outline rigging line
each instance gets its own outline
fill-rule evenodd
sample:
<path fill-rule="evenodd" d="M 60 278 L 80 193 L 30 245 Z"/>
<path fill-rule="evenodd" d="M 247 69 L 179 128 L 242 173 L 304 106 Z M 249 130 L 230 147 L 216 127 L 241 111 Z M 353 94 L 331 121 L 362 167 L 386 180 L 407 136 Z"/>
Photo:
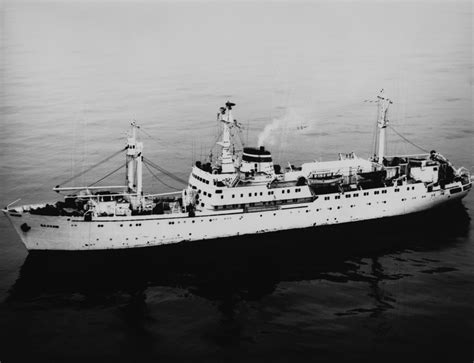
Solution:
<path fill-rule="evenodd" d="M 394 129 L 393 126 L 389 125 L 388 125 L 397 135 L 410 144 L 415 147 L 424 152 L 428 153 L 429 151 L 423 148 L 409 140 Z"/>
<path fill-rule="evenodd" d="M 143 133 L 149 138 L 156 142 L 156 143 L 161 144 L 172 146 L 176 146 L 175 145 L 171 143 L 164 140 L 165 139 L 160 139 L 156 137 L 155 137 L 145 130 L 144 130 L 142 126 L 140 126 L 139 125 L 138 130 Z"/>
<path fill-rule="evenodd" d="M 187 183 L 186 181 L 175 176 L 174 175 L 170 175 L 165 173 L 165 175 L 166 175 L 175 181 L 184 185 L 187 185 Z M 159 171 L 163 173 L 160 169 L 155 168 L 155 166 L 149 163 L 147 164 L 152 167 L 153 167 Z"/>
<path fill-rule="evenodd" d="M 144 162 L 153 167 L 164 174 L 174 179 L 178 179 L 181 180 L 179 177 L 166 170 L 163 168 L 152 162 L 148 159 L 144 158 Z"/>
<path fill-rule="evenodd" d="M 127 147 L 124 148 L 118 151 L 106 158 L 93 165 L 85 170 L 84 170 L 59 184 L 60 185 L 66 184 L 80 176 L 81 176 L 93 169 L 106 162 L 127 149 Z"/>
<path fill-rule="evenodd" d="M 140 126 L 139 125 L 138 130 L 143 133 L 151 139 L 158 143 L 162 143 L 163 141 L 151 135 L 151 134 L 144 130 L 142 126 Z"/>
<path fill-rule="evenodd" d="M 90 187 L 96 184 L 110 176 L 122 168 L 125 167 L 126 164 L 122 164 L 124 165 L 121 165 L 117 168 L 115 169 L 111 172 L 106 175 L 93 183 L 87 186 Z"/>
<path fill-rule="evenodd" d="M 153 172 L 149 167 L 147 163 L 144 163 L 146 168 L 150 172 L 152 176 L 162 184 L 172 189 L 177 190 L 182 190 L 177 188 L 176 188 L 166 183 L 162 180 L 155 174 Z"/>
<path fill-rule="evenodd" d="M 149 159 L 145 158 L 142 160 L 150 166 L 156 169 L 174 180 L 184 184 L 187 185 L 187 181 L 184 180 L 163 168 L 150 161 Z"/>

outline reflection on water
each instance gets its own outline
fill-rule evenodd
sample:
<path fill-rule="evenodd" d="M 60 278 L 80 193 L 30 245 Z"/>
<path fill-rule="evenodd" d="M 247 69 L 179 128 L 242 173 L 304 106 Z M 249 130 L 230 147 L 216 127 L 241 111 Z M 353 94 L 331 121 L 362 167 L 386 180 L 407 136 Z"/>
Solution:
<path fill-rule="evenodd" d="M 261 361 L 262 355 L 271 355 L 272 361 L 305 360 L 314 354 L 328 361 L 344 361 L 350 351 L 351 361 L 379 356 L 377 352 L 399 351 L 391 360 L 395 361 L 405 354 L 433 359 L 454 349 L 456 357 L 467 357 L 469 329 L 464 319 L 470 308 L 462 299 L 454 304 L 450 297 L 463 287 L 465 265 L 458 268 L 459 257 L 449 258 L 451 251 L 462 249 L 468 239 L 470 218 L 463 205 L 459 204 L 427 213 L 358 224 L 189 243 L 145 249 L 79 253 L 30 253 L 21 268 L 20 274 L 0 309 L 0 318 L 7 328 L 0 332 L 0 348 L 7 358 L 29 359 L 31 354 L 43 357 L 104 357 L 118 361 L 189 360 L 202 359 L 209 361 Z M 26 350 L 17 346 L 27 339 Z M 457 272 L 455 283 L 448 276 Z M 448 318 L 433 319 L 448 312 Z M 416 336 L 417 346 L 411 343 Z"/>

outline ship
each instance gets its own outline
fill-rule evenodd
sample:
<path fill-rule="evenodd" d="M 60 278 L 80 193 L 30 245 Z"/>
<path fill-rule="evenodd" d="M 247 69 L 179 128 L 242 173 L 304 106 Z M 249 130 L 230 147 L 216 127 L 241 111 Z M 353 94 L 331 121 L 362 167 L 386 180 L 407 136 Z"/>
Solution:
<path fill-rule="evenodd" d="M 316 229 L 322 226 L 344 224 L 421 212 L 450 203 L 458 202 L 469 193 L 473 183 L 469 171 L 463 167 L 457 168 L 446 158 L 435 151 L 406 155 L 386 155 L 386 131 L 389 126 L 388 109 L 392 102 L 382 90 L 377 98 L 376 140 L 372 156 L 368 158 L 359 157 L 352 152 L 339 154 L 337 159 L 328 161 L 314 161 L 295 166 L 290 164 L 284 169 L 273 163 L 272 153 L 263 146 L 251 147 L 244 146 L 236 152 L 232 138 L 232 130 L 241 127 L 232 115 L 235 104 L 229 101 L 216 114 L 223 136 L 215 143 L 218 150 L 216 157 L 206 162 L 195 161 L 184 189 L 168 193 L 148 194 L 143 191 L 143 166 L 152 166 L 169 176 L 180 179 L 143 156 L 143 144 L 137 135 L 140 126 L 133 122 L 125 147 L 121 150 L 125 155 L 125 185 L 111 186 L 57 186 L 52 189 L 64 194 L 64 200 L 51 203 L 15 206 L 18 200 L 2 209 L 28 250 L 59 251 L 85 251 L 139 248 L 205 240 L 299 229 Z"/>

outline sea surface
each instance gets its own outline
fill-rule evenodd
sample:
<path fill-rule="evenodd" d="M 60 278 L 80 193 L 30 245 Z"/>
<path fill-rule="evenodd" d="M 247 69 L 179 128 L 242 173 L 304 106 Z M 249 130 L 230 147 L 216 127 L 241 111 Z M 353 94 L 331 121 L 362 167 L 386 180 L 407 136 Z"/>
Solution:
<path fill-rule="evenodd" d="M 0 202 L 2 207 L 21 197 L 23 203 L 55 200 L 60 197 L 50 189 L 124 147 L 130 121 L 140 124 L 145 157 L 182 178 L 186 178 L 193 162 L 208 157 L 217 136 L 216 111 L 229 99 L 237 104 L 233 111 L 242 128 L 234 133 L 241 145 L 265 145 L 281 165 L 336 158 L 338 152 L 372 155 L 377 93 L 383 88 L 391 100 L 388 153 L 413 153 L 434 149 L 458 165 L 474 171 L 472 2 L 362 2 L 189 2 L 14 2 L 0 2 Z M 351 225 L 182 244 L 142 250 L 100 253 L 36 254 L 27 252 L 5 217 L 0 218 L 0 362 L 169 362 L 327 362 L 331 361 L 426 362 L 472 362 L 474 339 L 474 193 L 469 194 L 461 204 L 418 215 Z M 68 184 L 73 185 L 93 183 L 125 161 L 119 155 Z M 164 185 L 144 169 L 146 192 L 167 192 L 183 186 L 157 173 Z M 115 185 L 124 181 L 120 171 L 101 183 Z"/>

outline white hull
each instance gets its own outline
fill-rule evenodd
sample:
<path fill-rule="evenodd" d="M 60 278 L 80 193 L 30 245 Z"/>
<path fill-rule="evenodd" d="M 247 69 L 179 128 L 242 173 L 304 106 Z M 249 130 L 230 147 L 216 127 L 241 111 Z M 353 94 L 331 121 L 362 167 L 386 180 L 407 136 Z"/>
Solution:
<path fill-rule="evenodd" d="M 447 185 L 445 190 L 439 188 L 429 192 L 423 183 L 348 192 L 320 195 L 314 202 L 282 205 L 276 210 L 257 210 L 245 212 L 241 209 L 222 211 L 197 212 L 195 217 L 190 217 L 186 214 L 171 214 L 112 217 L 98 217 L 90 221 L 84 221 L 84 217 L 47 216 L 3 210 L 28 250 L 91 250 L 122 249 L 155 246 L 174 243 L 235 236 L 337 224 L 409 214 L 430 209 L 454 200 L 460 200 L 467 194 L 471 184 L 463 186 L 458 182 Z M 31 229 L 25 231 L 20 227 L 25 224 Z"/>

